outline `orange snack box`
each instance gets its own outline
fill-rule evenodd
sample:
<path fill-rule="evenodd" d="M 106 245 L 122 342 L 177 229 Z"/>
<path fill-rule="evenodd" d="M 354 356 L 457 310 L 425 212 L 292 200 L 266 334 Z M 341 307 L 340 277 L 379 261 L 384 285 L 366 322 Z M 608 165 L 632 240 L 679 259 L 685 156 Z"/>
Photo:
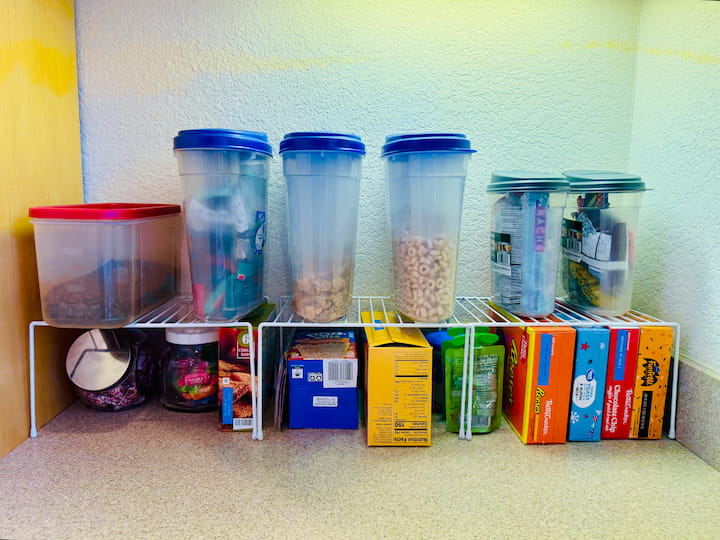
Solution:
<path fill-rule="evenodd" d="M 657 326 L 641 326 L 640 331 L 630 433 L 630 439 L 659 439 L 662 435 L 662 431 L 669 376 L 672 361 L 673 331 L 671 327 Z"/>
<path fill-rule="evenodd" d="M 565 326 L 552 327 L 509 327 L 503 329 L 506 345 L 503 400 L 503 412 L 509 424 L 524 444 L 566 443 L 575 340 L 575 329 Z"/>

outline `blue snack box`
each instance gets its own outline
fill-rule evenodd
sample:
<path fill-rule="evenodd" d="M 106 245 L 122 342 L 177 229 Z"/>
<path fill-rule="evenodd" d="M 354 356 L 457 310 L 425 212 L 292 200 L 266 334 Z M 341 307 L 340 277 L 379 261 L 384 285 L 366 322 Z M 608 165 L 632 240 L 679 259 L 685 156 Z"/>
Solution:
<path fill-rule="evenodd" d="M 570 415 L 568 425 L 568 441 L 599 441 L 602 427 L 602 417 L 607 369 L 608 354 L 610 331 L 606 328 L 599 328 L 577 327 L 576 332 L 576 346 L 573 377 L 570 404 Z"/>
<path fill-rule="evenodd" d="M 358 362 L 354 331 L 313 329 L 297 331 L 291 347 L 286 353 L 289 394 L 289 428 L 298 428 L 358 429 L 358 397 L 357 384 Z"/>

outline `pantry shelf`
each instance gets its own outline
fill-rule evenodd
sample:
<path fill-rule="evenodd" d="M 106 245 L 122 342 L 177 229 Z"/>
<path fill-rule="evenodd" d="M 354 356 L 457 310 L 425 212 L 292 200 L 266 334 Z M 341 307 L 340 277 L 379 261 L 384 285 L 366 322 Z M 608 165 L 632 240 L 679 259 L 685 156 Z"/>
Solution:
<path fill-rule="evenodd" d="M 605 325 L 618 326 L 636 324 L 666 326 L 672 324 L 633 310 L 621 316 L 602 316 L 581 311 L 558 300 L 555 304 L 553 315 L 543 318 L 524 317 L 520 318 L 510 318 L 493 306 L 490 298 L 482 297 L 456 297 L 454 315 L 446 321 L 439 323 L 418 323 L 397 314 L 398 323 L 389 323 L 388 313 L 396 313 L 390 297 L 382 296 L 354 296 L 346 316 L 336 321 L 327 323 L 319 323 L 308 321 L 293 312 L 290 296 L 282 296 L 279 301 L 276 316 L 270 321 L 266 321 L 263 325 L 294 327 L 299 326 L 311 326 L 315 327 L 338 326 L 353 327 L 372 326 L 378 322 L 362 323 L 361 312 L 373 312 L 382 314 L 382 323 L 387 326 L 411 326 L 423 328 L 443 328 L 457 326 L 479 325 L 491 327 L 516 326 L 557 326 L 561 324 L 571 324 L 575 326 L 590 326 Z"/>
<path fill-rule="evenodd" d="M 677 399 L 678 369 L 680 330 L 678 323 L 668 322 L 632 309 L 621 316 L 604 316 L 583 312 L 556 299 L 554 312 L 546 318 L 509 317 L 494 307 L 489 297 L 456 297 L 454 315 L 446 321 L 439 323 L 419 323 L 405 318 L 396 312 L 390 297 L 384 296 L 353 296 L 346 316 L 334 322 L 322 323 L 308 321 L 294 313 L 291 304 L 291 297 L 283 296 L 278 301 L 276 315 L 272 320 L 265 321 L 259 325 L 258 353 L 259 363 L 256 370 L 259 378 L 258 387 L 262 389 L 263 363 L 265 359 L 263 352 L 263 337 L 267 328 L 289 328 L 308 327 L 321 328 L 338 327 L 352 328 L 371 327 L 379 324 L 390 327 L 410 326 L 420 328 L 437 328 L 462 327 L 473 329 L 477 327 L 497 328 L 523 326 L 557 326 L 566 325 L 588 327 L 594 326 L 623 327 L 641 324 L 645 326 L 668 326 L 674 329 L 674 355 L 671 394 L 670 416 L 668 436 L 674 440 Z M 258 395 L 258 420 L 256 428 L 253 432 L 253 438 L 262 440 L 262 395 Z M 374 320 L 369 323 L 363 322 L 361 316 L 364 311 L 374 313 Z M 389 313 L 397 315 L 398 322 L 390 322 Z M 472 438 L 469 428 L 465 435 L 460 438 Z"/>
<path fill-rule="evenodd" d="M 224 327 L 230 327 L 234 328 L 245 327 L 250 335 L 252 335 L 252 327 L 250 323 L 234 320 L 223 322 L 208 322 L 201 319 L 195 314 L 193 307 L 193 301 L 191 296 L 178 296 L 155 308 L 124 327 L 131 329 L 153 329 L 203 327 L 217 328 Z M 35 332 L 38 327 L 51 327 L 46 321 L 32 321 L 29 325 L 29 367 L 30 389 L 30 438 L 37 438 L 36 392 L 35 349 Z M 250 346 L 251 359 L 250 364 L 252 380 L 254 381 L 255 369 L 254 348 Z M 257 394 L 253 384 L 253 397 Z M 254 435 L 257 428 L 253 427 Z"/>
<path fill-rule="evenodd" d="M 389 313 L 396 314 L 390 296 L 353 296 L 346 316 L 334 322 L 322 323 L 308 321 L 293 312 L 290 296 L 283 296 L 278 301 L 274 317 L 260 324 L 258 330 L 257 363 L 255 359 L 255 347 L 251 346 L 251 375 L 257 375 L 257 386 L 253 383 L 253 398 L 257 417 L 252 432 L 253 439 L 263 440 L 262 419 L 263 401 L 261 392 L 255 390 L 262 388 L 263 367 L 263 337 L 269 329 L 308 327 L 320 328 L 337 327 L 356 328 L 369 327 L 379 324 L 390 327 L 445 328 L 460 326 L 468 328 L 485 327 L 496 328 L 520 326 L 557 326 L 561 325 L 622 327 L 640 324 L 647 326 L 671 326 L 674 332 L 674 355 L 671 394 L 671 406 L 668 436 L 674 440 L 677 399 L 678 369 L 680 330 L 678 323 L 664 321 L 638 311 L 632 310 L 620 316 L 602 316 L 584 312 L 557 300 L 553 314 L 544 318 L 510 318 L 493 306 L 490 298 L 470 296 L 456 298 L 454 315 L 446 321 L 439 323 L 423 323 L 415 322 L 397 314 L 397 322 L 390 322 Z M 178 296 L 152 310 L 124 327 L 127 328 L 162 329 L 172 327 L 246 327 L 249 335 L 253 335 L 251 324 L 236 320 L 220 322 L 207 322 L 197 317 L 193 309 L 192 296 Z M 32 321 L 29 326 L 29 347 L 31 438 L 37 437 L 35 380 L 35 328 L 51 326 L 46 321 Z M 364 311 L 376 314 L 372 323 L 363 322 L 361 316 Z"/>

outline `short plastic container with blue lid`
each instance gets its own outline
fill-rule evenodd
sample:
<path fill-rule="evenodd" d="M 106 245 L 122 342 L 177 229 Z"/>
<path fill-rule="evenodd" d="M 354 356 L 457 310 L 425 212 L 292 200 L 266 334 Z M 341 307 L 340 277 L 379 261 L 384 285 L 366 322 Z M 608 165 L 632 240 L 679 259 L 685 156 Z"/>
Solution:
<path fill-rule="evenodd" d="M 330 322 L 345 316 L 351 304 L 357 230 L 357 222 L 362 161 L 366 147 L 358 135 L 333 132 L 306 131 L 287 133 L 279 145 L 283 160 L 283 173 L 287 184 L 289 253 L 293 294 L 292 307 L 297 314 L 312 322 Z"/>
<path fill-rule="evenodd" d="M 534 171 L 508 170 L 494 172 L 487 188 L 490 199 L 491 223 L 490 252 L 492 292 L 494 301 L 503 308 L 515 314 L 528 317 L 545 317 L 554 311 L 561 242 L 562 222 L 569 184 L 565 176 Z"/>
<path fill-rule="evenodd" d="M 184 210 L 189 248 L 194 307 L 197 317 L 209 321 L 230 321 L 243 317 L 263 302 L 263 269 L 267 198 L 267 182 L 272 149 L 265 133 L 224 129 L 193 129 L 180 131 L 174 139 L 174 149 L 185 195 Z"/>
<path fill-rule="evenodd" d="M 390 196 L 390 209 L 393 261 L 393 297 L 396 308 L 404 315 L 418 322 L 441 322 L 452 316 L 454 311 L 458 251 L 465 184 L 469 157 L 474 152 L 469 139 L 462 133 L 429 132 L 425 133 L 409 133 L 388 136 L 382 150 Z"/>
<path fill-rule="evenodd" d="M 563 222 L 563 239 L 562 281 L 566 296 L 566 301 L 583 310 L 606 316 L 620 315 L 631 309 L 633 276 L 640 206 L 647 186 L 640 176 L 625 173 L 594 170 L 571 170 L 563 172 L 570 184 L 570 195 Z"/>

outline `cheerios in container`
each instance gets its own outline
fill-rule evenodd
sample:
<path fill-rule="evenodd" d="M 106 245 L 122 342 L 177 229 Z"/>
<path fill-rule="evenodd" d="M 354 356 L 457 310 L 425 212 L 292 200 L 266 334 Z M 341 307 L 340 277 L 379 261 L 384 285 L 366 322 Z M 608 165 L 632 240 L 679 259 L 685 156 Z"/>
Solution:
<path fill-rule="evenodd" d="M 460 227 L 468 158 L 474 151 L 465 135 L 454 133 L 421 133 L 388 136 L 382 151 L 389 188 L 393 261 L 393 296 L 396 307 L 401 313 L 419 322 L 442 322 L 453 315 L 455 300 L 455 287 Z"/>

